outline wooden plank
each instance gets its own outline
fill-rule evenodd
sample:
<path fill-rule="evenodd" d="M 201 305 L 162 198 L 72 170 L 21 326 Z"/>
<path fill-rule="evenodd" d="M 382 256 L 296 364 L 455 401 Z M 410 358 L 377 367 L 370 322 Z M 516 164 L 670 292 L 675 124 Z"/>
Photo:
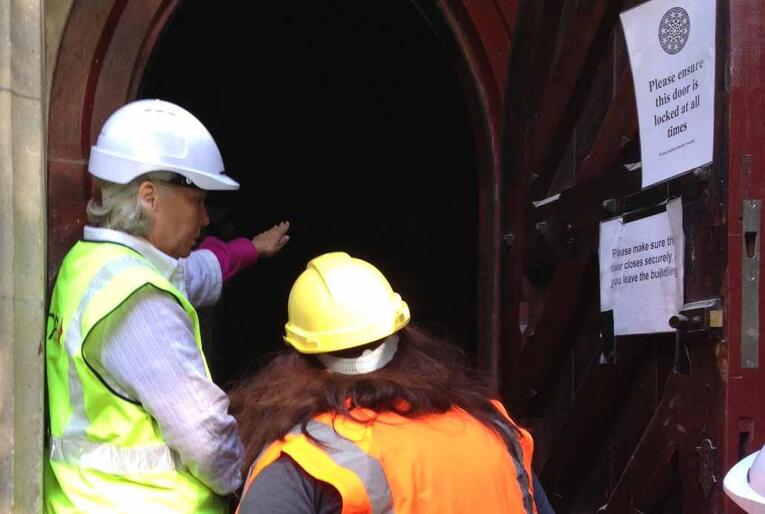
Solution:
<path fill-rule="evenodd" d="M 589 371 L 578 388 L 569 409 L 565 421 L 560 428 L 545 463 L 540 477 L 547 490 L 555 497 L 554 505 L 559 514 L 565 513 L 580 490 L 585 477 L 584 473 L 571 472 L 574 470 L 587 468 L 587 464 L 606 442 L 614 410 L 630 385 L 635 371 L 640 361 L 645 358 L 647 351 L 646 346 L 633 344 L 620 346 L 618 359 L 614 365 L 601 365 L 599 352 L 592 356 Z"/>
<path fill-rule="evenodd" d="M 613 98 L 614 76 L 614 52 L 606 52 L 597 69 L 590 78 L 586 97 L 582 99 L 583 104 L 578 118 L 568 137 L 564 150 L 561 152 L 557 163 L 550 163 L 556 168 L 546 193 L 548 195 L 560 192 L 574 183 L 577 168 L 589 152 L 595 138 L 602 125 L 606 113 L 610 106 L 608 99 Z M 614 40 L 623 37 L 618 29 L 612 32 L 608 47 L 614 46 Z M 616 146 L 619 150 L 622 145 Z"/>
<path fill-rule="evenodd" d="M 519 319 L 519 306 L 521 302 L 521 281 L 524 240 L 524 220 L 528 179 L 525 153 L 527 129 L 527 106 L 523 100 L 531 85 L 524 80 L 531 68 L 530 57 L 533 29 L 532 21 L 539 5 L 535 2 L 521 2 L 514 37 L 514 45 L 505 95 L 506 102 L 503 125 L 501 161 L 502 188 L 498 193 L 501 199 L 503 224 L 501 230 L 507 241 L 505 250 L 501 256 L 501 274 L 500 278 L 501 298 L 500 351 L 498 355 L 499 390 L 503 397 L 509 398 L 509 385 L 512 376 L 510 372 L 518 363 L 522 349 L 522 342 Z"/>
<path fill-rule="evenodd" d="M 638 129 L 637 114 L 634 101 L 634 87 L 631 73 L 629 69 L 625 69 L 615 89 L 615 94 L 595 140 L 586 158 L 582 161 L 576 174 L 576 182 L 587 182 L 618 164 L 617 159 L 621 152 L 623 139 L 632 139 L 636 137 Z"/>
<path fill-rule="evenodd" d="M 515 25 L 517 20 L 519 0 L 492 0 L 497 10 L 503 18 L 503 24 L 510 29 L 508 33 L 512 34 L 512 29 Z"/>
<path fill-rule="evenodd" d="M 524 421 L 531 418 L 539 432 L 533 432 L 538 441 L 535 447 L 535 460 L 539 467 L 546 462 L 556 438 L 560 436 L 560 430 L 568 419 L 570 406 L 578 388 L 583 384 L 591 368 L 592 357 L 601 352 L 600 327 L 600 312 L 598 298 L 598 273 L 597 266 L 593 265 L 588 268 L 582 278 L 584 289 L 577 303 L 577 307 L 570 323 L 562 337 L 558 353 L 548 356 L 549 364 L 545 379 L 538 383 L 536 387 L 537 394 L 529 404 L 525 414 Z"/>
<path fill-rule="evenodd" d="M 561 162 L 566 148 L 578 161 L 581 151 L 576 142 L 575 126 L 587 125 L 593 111 L 589 97 L 602 104 L 602 97 L 598 99 L 592 88 L 601 74 L 612 75 L 611 81 L 616 81 L 625 69 L 626 61 L 623 54 L 622 32 L 618 22 L 618 13 L 635 5 L 639 0 L 626 0 L 609 4 L 599 27 L 595 27 L 589 54 L 580 56 L 578 72 L 568 75 L 552 76 L 550 83 L 550 91 L 546 91 L 540 106 L 544 107 L 552 102 L 553 106 L 537 114 L 535 129 L 530 140 L 536 144 L 530 151 L 530 165 L 536 179 L 530 194 L 531 198 L 538 199 L 546 196 L 560 166 L 564 172 L 570 165 L 565 161 Z M 576 35 L 572 35 L 572 40 L 565 43 L 575 47 L 580 44 Z M 625 104 L 634 106 L 634 98 L 627 98 Z M 565 85 L 556 84 L 561 81 L 570 81 Z M 612 148 L 621 149 L 621 142 Z M 567 65 L 573 69 L 575 62 Z M 565 96 L 566 102 L 561 101 Z"/>
<path fill-rule="evenodd" d="M 605 512 L 614 513 L 629 512 L 629 508 L 639 505 L 650 511 L 651 503 L 656 500 L 656 492 L 651 487 L 652 482 L 659 476 L 674 451 L 678 451 L 680 470 L 683 479 L 684 513 L 723 513 L 722 492 L 719 487 L 722 474 L 719 464 L 721 459 L 714 454 L 719 453 L 719 444 L 723 436 L 722 403 L 723 389 L 721 385 L 714 335 L 702 334 L 691 340 L 686 333 L 685 340 L 689 342 L 691 373 L 686 376 L 669 373 L 663 399 L 635 452 L 611 494 Z M 707 453 L 713 464 L 713 468 L 706 468 L 704 464 L 705 442 L 712 448 Z"/>
<path fill-rule="evenodd" d="M 614 215 L 603 209 L 603 202 L 608 199 L 625 199 L 640 192 L 640 173 L 626 171 L 622 166 L 595 177 L 588 182 L 576 184 L 562 192 L 557 200 L 537 208 L 530 207 L 526 214 L 528 221 L 524 238 L 527 243 L 524 259 L 524 263 L 554 263 L 569 258 L 572 246 L 578 251 L 597 251 L 600 221 Z M 545 223 L 545 234 L 540 233 L 537 227 L 539 223 Z"/>
<path fill-rule="evenodd" d="M 634 98 L 631 93 L 625 94 L 620 79 L 628 68 L 621 27 L 617 25 L 612 31 L 605 47 L 613 51 L 605 52 L 597 68 L 590 76 L 584 93 L 576 96 L 580 97 L 579 117 L 569 136 L 567 143 L 557 162 L 547 162 L 545 166 L 555 166 L 555 170 L 546 194 L 552 194 L 572 185 L 576 178 L 576 171 L 593 151 L 598 135 L 611 137 L 597 145 L 601 149 L 612 152 L 614 156 L 598 167 L 603 168 L 611 167 L 617 163 L 616 158 L 621 154 L 626 140 L 634 138 L 637 125 L 635 120 L 635 129 L 626 132 L 627 139 L 622 140 L 619 133 L 613 133 L 606 114 L 610 111 L 629 109 L 634 113 Z M 604 120 L 609 124 L 609 128 L 604 128 Z"/>
<path fill-rule="evenodd" d="M 605 45 L 595 44 L 599 37 L 605 39 L 600 33 L 605 30 L 601 25 L 606 25 L 609 34 L 615 22 L 619 4 L 606 0 L 594 0 L 579 6 L 574 20 L 570 27 L 568 40 L 563 44 L 562 52 L 553 69 L 539 104 L 540 109 L 536 114 L 531 130 L 529 153 L 530 171 L 538 176 L 532 188 L 532 198 L 543 197 L 554 172 L 545 164 L 556 161 L 561 149 L 552 148 L 559 134 L 568 132 L 572 126 L 564 126 L 562 122 L 582 77 L 587 61 L 599 62 Z"/>
<path fill-rule="evenodd" d="M 609 471 L 606 484 L 609 489 L 614 486 L 628 463 L 651 421 L 663 397 L 663 390 L 667 375 L 672 369 L 674 353 L 674 346 L 671 336 L 660 336 L 627 343 L 634 344 L 648 345 L 650 353 L 636 372 L 633 382 L 626 392 L 625 397 L 613 422 L 611 433 L 608 436 L 608 461 Z M 608 499 L 601 498 L 600 506 Z"/>
<path fill-rule="evenodd" d="M 555 365 L 556 359 L 565 343 L 563 336 L 572 321 L 576 320 L 575 313 L 584 300 L 580 294 L 584 285 L 583 276 L 587 267 L 595 265 L 590 254 L 582 254 L 558 266 L 549 287 L 550 295 L 518 362 L 512 374 L 513 379 L 510 388 L 512 400 L 511 404 L 514 412 L 523 415 L 530 400 L 535 397 L 548 375 L 550 369 Z"/>
<path fill-rule="evenodd" d="M 664 398 L 655 413 L 632 457 L 611 494 L 602 512 L 616 514 L 631 512 L 636 500 L 640 498 L 645 494 L 647 486 L 656 480 L 657 473 L 667 466 L 677 450 L 676 431 L 674 420 L 674 407 L 677 401 L 674 391 L 670 391 Z"/>
<path fill-rule="evenodd" d="M 534 31 L 530 36 L 532 41 L 529 46 L 531 67 L 530 74 L 527 78 L 528 84 L 538 85 L 529 89 L 529 94 L 525 99 L 528 105 L 537 110 L 549 79 L 554 58 L 555 43 L 562 28 L 561 13 L 566 0 L 537 0 L 538 15 L 534 22 Z"/>
<path fill-rule="evenodd" d="M 655 468 L 652 474 L 643 488 L 643 494 L 633 509 L 633 512 L 653 512 L 670 513 L 681 512 L 683 508 L 683 500 L 682 493 L 683 485 L 682 480 L 683 476 L 678 461 L 678 451 L 674 451 L 669 461 Z"/>

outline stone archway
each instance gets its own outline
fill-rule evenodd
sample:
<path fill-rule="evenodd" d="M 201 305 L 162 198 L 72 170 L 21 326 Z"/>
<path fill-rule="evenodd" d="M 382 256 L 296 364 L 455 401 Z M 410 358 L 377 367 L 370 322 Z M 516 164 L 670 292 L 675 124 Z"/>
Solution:
<path fill-rule="evenodd" d="M 111 2 L 75 1 L 62 36 L 51 89 L 48 140 L 49 269 L 48 280 L 51 284 L 59 262 L 66 251 L 79 236 L 84 220 L 84 207 L 91 193 L 91 182 L 86 170 L 88 150 L 96 137 L 98 129 L 110 112 L 135 96 L 147 62 L 165 27 L 180 3 L 176 0 L 115 0 Z M 413 2 L 445 44 L 458 70 L 471 112 L 480 162 L 479 184 L 478 261 L 478 339 L 483 343 L 478 352 L 478 362 L 494 377 L 498 375 L 499 293 L 500 204 L 496 192 L 499 187 L 499 138 L 502 115 L 502 99 L 511 44 L 512 30 L 517 10 L 517 1 L 491 2 L 479 5 L 465 1 Z"/>
<path fill-rule="evenodd" d="M 87 159 L 90 147 L 97 136 L 97 130 L 109 114 L 120 105 L 133 98 L 147 60 L 165 25 L 178 4 L 177 0 L 150 0 L 140 1 L 116 0 L 112 2 L 74 2 L 61 38 L 50 95 L 48 142 L 48 192 L 49 248 L 48 253 L 49 271 L 48 280 L 50 285 L 63 255 L 78 237 L 84 224 L 84 207 L 91 194 L 91 181 L 87 171 Z"/>
<path fill-rule="evenodd" d="M 163 30 L 180 2 L 176 0 L 123 0 L 101 1 L 69 0 L 0 0 L 0 113 L 0 228 L 0 361 L 7 363 L 0 377 L 0 431 L 7 435 L 0 444 L 0 475 L 6 478 L 0 491 L 0 511 L 41 511 L 42 496 L 43 386 L 42 336 L 45 324 L 46 282 L 50 285 L 63 255 L 80 233 L 85 205 L 92 188 L 85 168 L 88 149 L 107 114 L 134 96 L 145 66 Z M 480 193 L 480 274 L 479 310 L 485 313 L 479 324 L 486 347 L 479 359 L 496 376 L 498 320 L 499 197 L 499 138 L 508 59 L 518 0 L 476 3 L 463 0 L 440 0 L 436 2 L 414 2 L 445 43 L 461 75 L 483 158 Z M 47 206 L 46 210 L 46 144 L 47 148 Z"/>

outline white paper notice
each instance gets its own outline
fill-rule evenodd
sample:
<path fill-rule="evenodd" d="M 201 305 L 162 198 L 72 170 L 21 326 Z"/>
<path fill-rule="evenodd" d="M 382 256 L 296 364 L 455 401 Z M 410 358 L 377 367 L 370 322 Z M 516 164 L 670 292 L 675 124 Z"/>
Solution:
<path fill-rule="evenodd" d="M 714 140 L 715 49 L 716 0 L 651 0 L 621 14 L 634 82 L 640 130 L 642 162 L 642 187 L 647 187 L 712 161 Z"/>
<path fill-rule="evenodd" d="M 614 324 L 614 335 L 672 332 L 668 324 L 669 318 L 678 313 L 684 302 L 684 236 L 682 226 L 682 202 L 680 198 L 668 203 L 665 212 L 627 223 L 620 218 L 602 222 L 600 228 L 600 246 L 599 250 L 601 311 L 613 310 Z"/>

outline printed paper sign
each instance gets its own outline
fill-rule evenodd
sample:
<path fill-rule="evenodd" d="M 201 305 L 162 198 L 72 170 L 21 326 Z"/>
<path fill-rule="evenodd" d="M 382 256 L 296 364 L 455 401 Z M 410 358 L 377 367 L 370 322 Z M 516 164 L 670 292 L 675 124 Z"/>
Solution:
<path fill-rule="evenodd" d="M 715 47 L 716 0 L 651 0 L 621 14 L 633 76 L 639 122 L 642 159 L 642 187 L 647 187 L 712 161 L 714 141 Z"/>
<path fill-rule="evenodd" d="M 614 324 L 614 335 L 622 335 L 667 332 L 675 331 L 667 325 L 669 318 L 678 313 L 684 302 L 684 236 L 682 226 L 682 202 L 680 198 L 668 203 L 665 212 L 627 223 L 620 218 L 602 222 L 600 228 L 600 246 L 599 250 L 601 311 L 613 310 Z"/>

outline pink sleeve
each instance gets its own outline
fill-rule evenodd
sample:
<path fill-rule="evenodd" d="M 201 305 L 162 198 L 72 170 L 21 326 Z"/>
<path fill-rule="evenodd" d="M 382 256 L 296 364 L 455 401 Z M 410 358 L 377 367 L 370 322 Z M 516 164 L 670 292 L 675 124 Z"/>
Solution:
<path fill-rule="evenodd" d="M 239 238 L 226 242 L 211 236 L 207 236 L 201 243 L 198 248 L 211 251 L 217 259 L 220 265 L 224 282 L 243 270 L 255 263 L 258 257 L 257 250 L 250 240 L 246 238 Z"/>

